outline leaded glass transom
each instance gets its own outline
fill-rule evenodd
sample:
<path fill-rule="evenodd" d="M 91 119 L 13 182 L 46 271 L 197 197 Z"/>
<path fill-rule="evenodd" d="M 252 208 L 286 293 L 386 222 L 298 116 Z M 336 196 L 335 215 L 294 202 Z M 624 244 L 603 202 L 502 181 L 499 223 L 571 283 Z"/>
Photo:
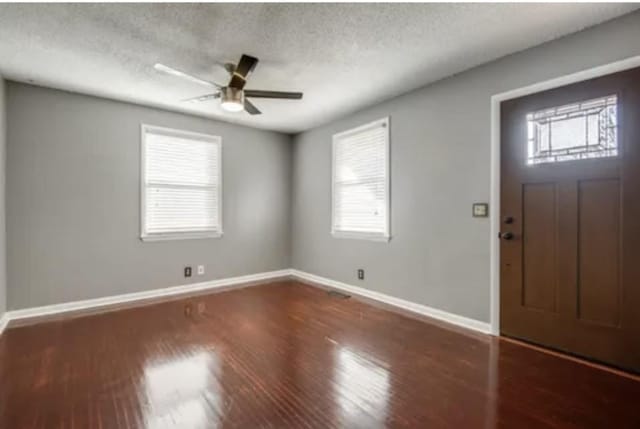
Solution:
<path fill-rule="evenodd" d="M 533 112 L 527 115 L 528 133 L 528 142 L 527 165 L 607 157 L 618 156 L 617 122 L 617 95 L 609 96 Z"/>

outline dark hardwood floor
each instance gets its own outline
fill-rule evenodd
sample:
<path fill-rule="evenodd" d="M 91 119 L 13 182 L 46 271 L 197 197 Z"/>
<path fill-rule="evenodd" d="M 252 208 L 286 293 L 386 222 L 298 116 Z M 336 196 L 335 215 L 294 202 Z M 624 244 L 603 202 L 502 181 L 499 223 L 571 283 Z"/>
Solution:
<path fill-rule="evenodd" d="M 499 339 L 421 321 L 362 302 L 329 297 L 323 290 L 293 282 L 281 282 L 80 318 L 10 329 L 0 338 L 0 425 L 1 429 L 44 428 L 385 428 L 488 428 L 495 427 L 640 428 L 640 381 L 625 377 Z"/>

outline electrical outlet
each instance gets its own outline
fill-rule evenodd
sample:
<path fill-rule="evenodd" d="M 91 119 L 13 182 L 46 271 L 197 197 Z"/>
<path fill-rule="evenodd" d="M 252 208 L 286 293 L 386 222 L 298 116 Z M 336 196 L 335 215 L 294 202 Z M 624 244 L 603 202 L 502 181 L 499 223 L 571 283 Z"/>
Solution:
<path fill-rule="evenodd" d="M 197 274 L 200 275 L 204 275 L 205 271 L 205 269 L 204 265 L 198 265 L 197 268 Z"/>
<path fill-rule="evenodd" d="M 184 277 L 191 277 L 192 273 L 192 268 L 189 266 L 188 266 L 184 268 Z"/>
<path fill-rule="evenodd" d="M 365 274 L 363 269 L 358 269 L 357 272 L 357 276 L 359 280 L 364 280 L 364 278 Z"/>

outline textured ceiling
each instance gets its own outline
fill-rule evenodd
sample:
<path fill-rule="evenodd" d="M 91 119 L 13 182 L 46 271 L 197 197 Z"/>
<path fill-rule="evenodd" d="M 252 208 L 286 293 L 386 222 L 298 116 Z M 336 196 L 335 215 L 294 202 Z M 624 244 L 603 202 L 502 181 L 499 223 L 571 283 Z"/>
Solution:
<path fill-rule="evenodd" d="M 302 131 L 363 107 L 491 60 L 579 30 L 626 13 L 640 6 L 632 4 L 544 4 L 0 4 L 0 74 L 10 79 L 178 110 L 261 128 L 290 132 Z M 243 52 L 259 57 L 260 61 L 246 88 L 304 91 L 304 100 L 298 101 L 254 99 L 264 115 L 252 117 L 245 113 L 233 114 L 222 112 L 216 100 L 200 104 L 182 103 L 178 100 L 210 92 L 209 88 L 157 73 L 152 66 L 159 62 L 224 83 L 229 79 L 220 64 L 237 60 Z"/>

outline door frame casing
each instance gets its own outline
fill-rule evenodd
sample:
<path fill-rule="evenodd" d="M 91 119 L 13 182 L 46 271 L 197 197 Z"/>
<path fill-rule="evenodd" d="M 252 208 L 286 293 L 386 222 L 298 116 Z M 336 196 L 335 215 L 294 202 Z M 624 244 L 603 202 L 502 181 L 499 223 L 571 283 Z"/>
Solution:
<path fill-rule="evenodd" d="M 504 101 L 572 84 L 630 69 L 640 67 L 640 55 L 566 75 L 491 96 L 491 145 L 490 226 L 490 334 L 500 336 L 500 244 L 498 236 L 500 231 L 501 167 L 501 138 L 500 131 L 501 123 L 500 104 Z"/>

